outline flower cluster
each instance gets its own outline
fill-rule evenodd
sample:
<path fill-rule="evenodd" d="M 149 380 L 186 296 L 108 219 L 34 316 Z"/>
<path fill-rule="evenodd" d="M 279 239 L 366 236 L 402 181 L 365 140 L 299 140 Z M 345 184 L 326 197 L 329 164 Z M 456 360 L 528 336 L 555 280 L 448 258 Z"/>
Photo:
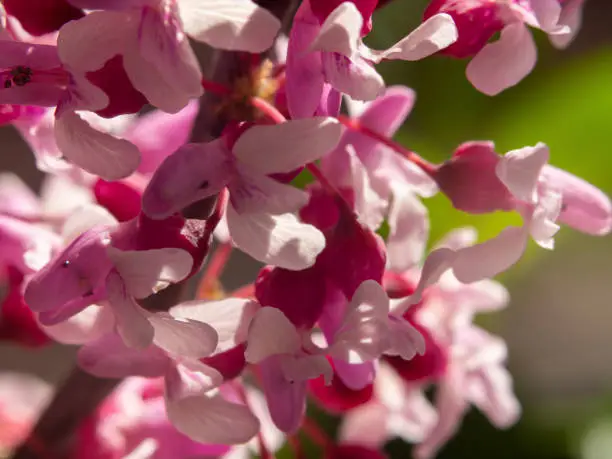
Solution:
<path fill-rule="evenodd" d="M 315 440 L 326 458 L 380 458 L 385 441 L 398 436 L 414 444 L 415 458 L 430 459 L 454 435 L 471 404 L 477 407 L 500 429 L 517 421 L 520 411 L 505 364 L 506 344 L 472 322 L 476 313 L 498 310 L 508 303 L 507 291 L 492 278 L 520 260 L 529 239 L 550 250 L 560 223 L 589 234 L 604 235 L 612 229 L 612 207 L 606 195 L 582 180 L 547 163 L 551 152 L 543 143 L 499 154 L 491 142 L 465 142 L 443 164 L 434 164 L 391 140 L 415 104 L 415 92 L 404 86 L 387 87 L 375 66 L 383 60 L 417 61 L 438 54 L 471 59 L 466 74 L 477 89 L 491 96 L 517 83 L 535 66 L 536 50 L 527 26 L 545 31 L 557 47 L 567 45 L 578 28 L 582 0 L 431 0 L 420 25 L 387 50 L 372 50 L 361 41 L 373 28 L 372 14 L 386 2 L 374 0 L 302 0 L 284 38 L 279 18 L 251 0 L 4 0 L 0 21 L 1 123 L 14 125 L 33 150 L 38 168 L 47 174 L 39 196 L 12 174 L 0 176 L 1 273 L 8 292 L 1 306 L 0 337 L 27 346 L 43 346 L 52 340 L 79 346 L 78 366 L 98 378 L 126 378 L 78 430 L 71 458 L 130 458 L 249 457 L 251 450 L 267 458 L 286 441 L 300 454 L 299 430 Z M 457 209 L 468 213 L 519 212 L 523 222 L 482 243 L 468 227 L 453 231 L 427 254 L 429 218 L 421 199 L 443 192 Z M 232 249 L 242 251 L 264 265 L 254 281 L 233 292 L 224 291 L 218 278 Z M 203 78 L 202 66 L 214 66 L 214 59 L 200 63 L 191 45 L 199 42 L 240 63 L 226 82 Z M 331 441 L 305 413 L 308 399 L 342 418 L 339 440 Z M 13 409 L 0 413 L 3 425 L 15 425 L 15 436 L 0 439 L 0 447 L 12 448 L 25 438 L 36 412 L 9 423 Z M 194 300 L 183 288 L 193 279 L 200 284 Z M 199 119 L 217 119 L 218 133 Z M 295 185 L 297 176 L 313 178 L 306 186 Z M 434 386 L 433 401 L 424 393 Z M 348 114 L 339 112 L 344 99 Z"/>

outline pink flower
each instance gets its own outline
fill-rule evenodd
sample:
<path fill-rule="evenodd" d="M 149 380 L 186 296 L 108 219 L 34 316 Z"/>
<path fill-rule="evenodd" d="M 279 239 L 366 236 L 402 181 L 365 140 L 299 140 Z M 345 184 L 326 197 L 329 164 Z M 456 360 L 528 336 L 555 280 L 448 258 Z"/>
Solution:
<path fill-rule="evenodd" d="M 190 99 L 197 98 L 202 94 L 201 73 L 197 60 L 189 44 L 186 34 L 199 41 L 224 49 L 261 52 L 271 46 L 281 24 L 271 13 L 249 0 L 238 2 L 223 0 L 137 0 L 123 1 L 71 0 L 72 4 L 80 7 L 107 10 L 93 12 L 80 20 L 67 24 L 61 29 L 58 44 L 62 61 L 81 72 L 98 70 L 115 55 L 121 55 L 128 76 L 134 86 L 154 105 L 165 111 L 173 113 L 186 106 Z"/>
<path fill-rule="evenodd" d="M 296 16 L 290 36 L 287 60 L 287 93 L 288 107 L 292 117 L 297 118 L 311 116 L 315 113 L 335 115 L 338 109 L 333 97 L 339 105 L 339 99 L 335 96 L 322 97 L 332 89 L 358 100 L 373 100 L 384 91 L 384 83 L 381 76 L 376 72 L 374 65 L 385 59 L 398 59 L 412 61 L 424 58 L 453 43 L 457 38 L 457 32 L 451 17 L 446 14 L 440 14 L 424 23 L 412 33 L 388 49 L 381 51 L 372 50 L 366 47 L 361 40 L 361 34 L 364 27 L 364 18 L 353 2 L 343 2 L 320 23 L 310 7 L 309 1 L 304 1 Z M 329 106 L 329 111 L 325 111 L 325 105 Z"/>
<path fill-rule="evenodd" d="M 42 35 L 57 31 L 64 24 L 69 21 L 78 19 L 84 16 L 83 12 L 79 9 L 71 5 L 68 0 L 34 0 L 27 3 L 27 4 L 20 0 L 5 0 L 3 4 L 8 14 L 17 18 L 25 30 L 32 35 Z"/>
<path fill-rule="evenodd" d="M 308 193 L 274 180 L 269 174 L 289 172 L 324 155 L 337 144 L 341 130 L 339 124 L 331 118 L 313 118 L 305 120 L 291 121 L 273 126 L 255 125 L 245 130 L 230 147 L 230 139 L 223 137 L 207 144 L 188 144 L 167 158 L 157 170 L 143 196 L 143 211 L 152 218 L 164 218 L 195 202 L 216 194 L 227 186 L 230 193 L 230 201 L 227 210 L 227 223 L 230 236 L 234 244 L 257 260 L 289 269 L 298 270 L 311 266 L 324 246 L 323 235 L 312 226 L 303 224 L 291 213 L 301 208 L 308 200 Z"/>
<path fill-rule="evenodd" d="M 432 0 L 423 17 L 428 18 L 434 15 L 444 13 L 451 15 L 459 31 L 459 37 L 457 41 L 441 52 L 460 58 L 474 56 L 467 68 L 467 77 L 476 88 L 487 95 L 495 95 L 507 88 L 515 85 L 531 72 L 536 63 L 537 53 L 535 44 L 527 26 L 538 28 L 547 33 L 555 46 L 562 47 L 567 46 L 577 31 L 580 23 L 580 12 L 583 0 L 563 0 L 495 1 L 472 0 L 468 1 L 456 0 Z M 499 40 L 489 43 L 490 38 L 497 32 L 501 32 Z"/>
<path fill-rule="evenodd" d="M 481 142 L 466 144 L 457 151 L 451 160 L 441 166 L 434 176 L 440 187 L 459 209 L 471 212 L 491 212 L 497 210 L 516 210 L 522 215 L 524 222 L 522 227 L 507 227 L 496 237 L 483 243 L 455 250 L 443 249 L 433 252 L 428 263 L 434 276 L 451 267 L 458 279 L 464 282 L 471 282 L 496 275 L 516 263 L 524 251 L 530 235 L 538 245 L 552 250 L 554 243 L 553 235 L 559 230 L 557 220 L 587 234 L 602 235 L 608 234 L 612 228 L 612 204 L 607 196 L 595 187 L 572 175 L 547 164 L 549 149 L 543 144 L 512 151 L 502 157 L 495 153 L 492 143 Z"/>

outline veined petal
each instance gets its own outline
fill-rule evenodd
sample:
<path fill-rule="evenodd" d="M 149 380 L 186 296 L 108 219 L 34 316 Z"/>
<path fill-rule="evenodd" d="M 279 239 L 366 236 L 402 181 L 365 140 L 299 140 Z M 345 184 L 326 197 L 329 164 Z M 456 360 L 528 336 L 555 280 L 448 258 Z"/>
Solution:
<path fill-rule="evenodd" d="M 221 301 L 205 301 L 197 300 L 180 303 L 169 310 L 170 314 L 177 319 L 187 319 L 206 323 L 213 327 L 218 335 L 216 353 L 223 352 L 247 340 L 247 329 L 259 305 L 254 300 L 238 298 L 229 298 Z"/>
<path fill-rule="evenodd" d="M 330 384 L 333 376 L 333 370 L 327 358 L 323 355 L 306 355 L 302 356 L 288 356 L 279 361 L 282 372 L 286 379 L 290 383 L 307 381 L 310 379 L 314 379 L 322 375 L 326 384 Z"/>
<path fill-rule="evenodd" d="M 521 22 L 516 22 L 505 27 L 502 31 L 499 40 L 488 44 L 474 57 L 468 65 L 466 71 L 468 80 L 480 91 L 491 96 L 495 95 L 510 87 L 519 83 L 523 78 L 529 74 L 535 65 L 537 57 L 537 50 L 530 31 Z"/>
<path fill-rule="evenodd" d="M 244 171 L 240 171 L 240 167 L 238 175 L 229 185 L 231 203 L 236 212 L 243 214 L 264 213 L 279 214 L 297 211 L 307 204 L 309 199 L 308 193 L 292 186 L 281 183 L 276 180 L 265 175 L 253 174 L 249 174 L 248 170 Z"/>
<path fill-rule="evenodd" d="M 429 18 L 410 34 L 388 49 L 384 51 L 373 51 L 373 55 L 375 62 L 379 62 L 384 59 L 399 59 L 409 61 L 414 61 L 422 59 L 431 55 L 453 44 L 458 39 L 458 31 L 451 16 L 445 13 L 440 13 Z"/>
<path fill-rule="evenodd" d="M 193 259 L 187 251 L 176 248 L 169 248 L 138 251 L 123 251 L 109 246 L 108 255 L 124 282 L 126 291 L 131 295 L 137 298 L 144 298 L 172 284 L 182 280 L 190 273 L 193 263 Z"/>
<path fill-rule="evenodd" d="M 217 332 L 208 324 L 195 320 L 175 318 L 169 314 L 164 312 L 160 312 L 148 317 L 154 329 L 154 334 L 153 343 L 170 354 L 183 357 L 197 359 L 205 357 L 213 353 L 217 345 Z"/>
<path fill-rule="evenodd" d="M 230 180 L 232 172 L 227 151 L 220 139 L 206 144 L 187 144 L 165 159 L 156 171 L 143 194 L 142 203 L 144 213 L 152 218 L 159 219 L 166 218 L 192 203 L 216 194 L 222 190 Z"/>
<path fill-rule="evenodd" d="M 115 316 L 117 331 L 128 347 L 143 349 L 147 347 L 152 343 L 154 335 L 154 330 L 147 317 L 147 312 L 135 302 L 133 298 L 128 295 L 125 285 L 119 274 L 113 272 L 109 274 L 106 286 L 109 304 L 112 309 Z"/>
<path fill-rule="evenodd" d="M 114 319 L 112 314 L 108 307 L 95 305 L 91 305 L 79 313 L 60 323 L 48 326 L 41 325 L 45 333 L 56 341 L 65 344 L 84 344 L 95 340 L 106 334 L 111 332 L 114 325 Z"/>
<path fill-rule="evenodd" d="M 248 340 L 245 355 L 246 360 L 251 363 L 259 363 L 269 357 L 276 355 L 287 354 L 291 355 L 299 351 L 301 344 L 300 337 L 295 327 L 280 310 L 272 307 L 263 307 L 254 316 L 249 327 L 248 336 Z M 269 332 L 274 329 L 274 333 Z"/>
<path fill-rule="evenodd" d="M 364 59 L 358 54 L 350 57 L 337 53 L 323 53 L 322 58 L 323 68 L 326 81 L 335 89 L 347 95 L 356 100 L 370 101 L 375 99 L 383 93 L 385 86 L 383 78 L 376 70 L 372 64 Z"/>
<path fill-rule="evenodd" d="M 387 243 L 387 254 L 389 267 L 398 272 L 404 271 L 418 264 L 422 258 L 426 248 L 429 231 L 429 221 L 427 209 L 417 197 L 408 190 L 402 190 L 394 193 L 389 210 L 388 221 L 390 230 Z"/>
<path fill-rule="evenodd" d="M 338 144 L 342 131 L 342 127 L 336 119 L 329 117 L 315 117 L 305 119 L 289 121 L 281 124 L 268 126 L 264 125 L 257 125 L 250 128 L 239 137 L 233 148 L 233 153 L 243 166 L 248 167 L 251 171 L 263 174 L 290 172 L 321 157 L 330 151 Z"/>
<path fill-rule="evenodd" d="M 281 25 L 279 20 L 267 10 L 259 6 L 250 0 L 244 0 L 237 2 L 233 0 L 179 0 L 179 12 L 185 32 L 195 39 L 220 49 L 244 51 L 255 53 L 259 53 L 271 47 Z"/>
<path fill-rule="evenodd" d="M 191 360 L 181 359 L 181 363 L 176 363 L 168 368 L 165 378 L 165 392 L 167 403 L 176 402 L 185 399 L 190 399 L 200 397 L 206 397 L 208 392 L 222 384 L 223 380 L 222 376 L 217 370 L 202 363 L 197 360 Z"/>
<path fill-rule="evenodd" d="M 74 112 L 68 111 L 63 113 L 55 120 L 55 132 L 57 144 L 67 160 L 88 172 L 110 181 L 127 177 L 135 171 L 140 161 L 140 153 L 134 145 L 127 141 L 96 130 Z"/>
<path fill-rule="evenodd" d="M 135 349 L 126 346 L 121 338 L 116 333 L 110 333 L 82 347 L 79 351 L 77 357 L 79 366 L 89 373 L 99 377 L 112 378 L 119 378 L 130 376 L 159 377 L 164 374 L 170 364 L 170 359 L 159 349 L 153 346 L 143 349 Z"/>
<path fill-rule="evenodd" d="M 536 190 L 539 178 L 543 168 L 548 161 L 550 155 L 548 147 L 544 143 L 539 143 L 533 147 L 527 147 L 506 153 L 499 161 L 496 167 L 495 172 L 499 178 L 514 196 L 523 201 L 530 203 L 534 203 L 537 198 Z"/>
<path fill-rule="evenodd" d="M 305 269 L 313 265 L 325 246 L 325 237 L 318 229 L 311 225 L 301 223 L 293 214 L 283 214 L 279 215 L 259 214 L 239 215 L 232 206 L 228 206 L 227 213 L 228 224 L 230 235 L 235 245 L 243 251 L 259 261 L 291 270 L 300 270 Z"/>
<path fill-rule="evenodd" d="M 361 30 L 363 26 L 363 17 L 353 2 L 343 2 L 329 14 L 321 26 L 319 33 L 310 46 L 310 51 L 322 51 L 342 54 L 349 57 L 355 55 L 360 40 Z"/>

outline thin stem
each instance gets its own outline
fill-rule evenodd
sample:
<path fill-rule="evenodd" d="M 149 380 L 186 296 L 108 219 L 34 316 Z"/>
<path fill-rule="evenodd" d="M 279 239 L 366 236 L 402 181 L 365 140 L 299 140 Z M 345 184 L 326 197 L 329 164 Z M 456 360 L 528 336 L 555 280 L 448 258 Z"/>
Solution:
<path fill-rule="evenodd" d="M 328 450 L 334 448 L 334 443 L 333 441 L 324 430 L 319 427 L 312 419 L 305 416 L 301 426 L 301 430 L 317 445 L 324 450 Z"/>
<path fill-rule="evenodd" d="M 275 107 L 263 99 L 256 97 L 251 97 L 250 102 L 253 107 L 257 109 L 270 120 L 276 124 L 280 124 L 287 121 L 284 115 Z"/>
<path fill-rule="evenodd" d="M 384 135 L 377 132 L 362 124 L 357 120 L 341 115 L 337 118 L 342 124 L 353 131 L 371 138 L 390 148 L 418 166 L 430 176 L 434 174 L 436 170 L 436 166 L 423 158 L 413 151 L 407 149 L 398 143 L 389 138 Z"/>
<path fill-rule="evenodd" d="M 293 453 L 294 459 L 306 459 L 306 456 L 302 448 L 301 443 L 298 436 L 296 435 L 291 435 L 289 436 L 288 437 L 288 443 Z"/>
<path fill-rule="evenodd" d="M 219 285 L 221 275 L 228 261 L 232 251 L 232 245 L 228 241 L 219 245 L 213 254 L 200 281 L 197 297 L 200 298 L 208 298 L 211 291 L 214 291 L 215 287 Z"/>

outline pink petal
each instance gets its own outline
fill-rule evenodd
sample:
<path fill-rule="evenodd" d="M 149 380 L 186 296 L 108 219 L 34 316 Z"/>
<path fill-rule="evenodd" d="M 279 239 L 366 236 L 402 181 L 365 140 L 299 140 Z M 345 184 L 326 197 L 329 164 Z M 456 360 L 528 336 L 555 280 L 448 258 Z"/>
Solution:
<path fill-rule="evenodd" d="M 68 111 L 64 113 L 56 119 L 55 130 L 57 145 L 67 160 L 88 172 L 110 181 L 127 177 L 135 171 L 140 161 L 140 153 L 136 147 L 128 141 L 116 138 L 108 134 L 103 133 L 94 129 L 76 113 Z"/>
<path fill-rule="evenodd" d="M 292 186 L 281 183 L 276 180 L 265 175 L 254 174 L 250 174 L 248 170 L 242 171 L 239 170 L 240 175 L 229 184 L 230 197 L 233 208 L 240 214 L 263 213 L 279 214 L 296 211 L 300 209 L 308 203 L 309 197 L 308 193 Z"/>
<path fill-rule="evenodd" d="M 207 324 L 199 321 L 187 319 L 178 319 L 173 317 L 167 313 L 159 312 L 149 317 L 149 320 L 154 329 L 154 336 L 153 340 L 154 344 L 170 354 L 187 358 L 199 359 L 207 356 L 213 353 L 217 345 L 217 334 L 214 328 Z"/>
<path fill-rule="evenodd" d="M 118 224 L 117 220 L 104 208 L 95 204 L 86 204 L 75 209 L 65 220 L 61 230 L 61 235 L 65 243 L 69 243 L 77 238 L 86 231 L 98 226 L 103 226 L 111 228 Z"/>
<path fill-rule="evenodd" d="M 529 74 L 535 65 L 537 57 L 537 50 L 530 31 L 521 22 L 516 22 L 505 27 L 502 31 L 499 40 L 488 44 L 472 59 L 467 68 L 467 78 L 477 89 L 486 94 L 492 96 L 497 94 L 506 89 L 519 83 L 523 78 Z"/>
<path fill-rule="evenodd" d="M 182 110 L 175 114 L 169 114 L 159 110 L 154 111 L 139 117 L 131 123 L 124 135 L 126 139 L 136 145 L 142 153 L 142 160 L 138 170 L 142 173 L 152 173 L 156 170 L 166 157 L 173 153 L 188 142 L 196 115 L 199 109 L 198 101 L 192 101 Z"/>
<path fill-rule="evenodd" d="M 58 49 L 54 46 L 49 45 L 28 43 L 16 41 L 0 40 L 0 68 L 9 69 L 18 66 L 31 67 L 34 71 L 60 68 L 62 65 L 58 55 Z"/>
<path fill-rule="evenodd" d="M 230 235 L 235 245 L 243 251 L 259 261 L 292 270 L 306 269 L 314 264 L 317 256 L 321 253 L 325 246 L 325 239 L 322 233 L 313 226 L 301 223 L 294 215 L 290 214 L 273 215 L 263 214 L 239 215 L 232 206 L 228 206 L 227 217 Z"/>
<path fill-rule="evenodd" d="M 169 310 L 170 314 L 177 319 L 188 319 L 209 324 L 218 333 L 217 353 L 226 351 L 245 341 L 247 336 L 247 329 L 259 305 L 253 299 L 229 298 L 221 301 L 205 301 L 197 300 L 180 303 Z"/>
<path fill-rule="evenodd" d="M 310 46 L 310 51 L 323 51 L 333 53 L 337 53 L 349 57 L 353 56 L 356 52 L 360 40 L 363 23 L 363 17 L 353 2 L 343 2 L 329 14 L 321 26 L 319 33 Z"/>
<path fill-rule="evenodd" d="M 529 232 L 536 243 L 542 247 L 551 250 L 554 248 L 554 236 L 561 227 L 555 223 L 560 214 L 562 207 L 562 197 L 559 193 L 553 192 L 549 192 L 544 196 L 540 197 L 539 201 L 531 216 L 529 224 Z"/>
<path fill-rule="evenodd" d="M 399 272 L 404 271 L 418 264 L 422 258 L 426 247 L 429 233 L 429 222 L 427 209 L 415 195 L 406 190 L 402 192 L 395 193 L 388 213 L 389 235 L 387 241 L 387 250 L 388 264 L 391 269 Z"/>
<path fill-rule="evenodd" d="M 39 215 L 41 210 L 37 195 L 32 190 L 19 176 L 11 172 L 2 172 L 0 175 L 0 212 L 5 215 L 20 217 L 34 217 Z"/>
<path fill-rule="evenodd" d="M 216 194 L 228 183 L 231 172 L 227 150 L 226 150 L 221 140 L 205 144 L 187 144 L 165 159 L 156 171 L 143 194 L 142 203 L 144 213 L 153 218 L 162 219 L 170 216 L 176 212 L 192 203 Z"/>
<path fill-rule="evenodd" d="M 293 432 L 298 428 L 305 410 L 306 398 L 306 382 L 295 382 L 291 383 L 287 381 L 279 364 L 281 357 L 272 357 L 262 362 L 259 366 L 263 388 L 265 393 L 269 411 L 274 424 L 283 432 Z"/>
<path fill-rule="evenodd" d="M 478 234 L 475 228 L 471 227 L 463 227 L 459 228 L 455 228 L 445 235 L 442 240 L 435 245 L 435 248 L 440 248 L 445 247 L 454 250 L 473 245 L 478 240 Z"/>
<path fill-rule="evenodd" d="M 216 48 L 230 50 L 246 51 L 253 53 L 260 53 L 271 47 L 281 25 L 279 20 L 272 14 L 264 8 L 260 7 L 250 0 L 243 0 L 239 2 L 232 0 L 179 0 L 179 11 L 185 32 L 195 39 Z"/>
<path fill-rule="evenodd" d="M 112 333 L 104 336 L 91 343 L 87 344 L 80 349 L 78 355 L 78 363 L 80 367 L 89 373 L 99 377 L 110 378 L 120 378 L 135 375 L 147 377 L 158 377 L 164 374 L 170 364 L 169 358 L 159 349 L 153 346 L 145 349 L 135 349 L 127 347 L 118 335 Z"/>
<path fill-rule="evenodd" d="M 368 362 L 357 364 L 348 363 L 344 360 L 336 359 L 332 359 L 334 367 L 335 373 L 346 386 L 350 389 L 356 391 L 362 390 L 369 385 L 373 383 L 376 373 L 375 362 Z"/>
<path fill-rule="evenodd" d="M 373 231 L 377 231 L 384 219 L 384 214 L 387 207 L 387 202 L 372 189 L 367 171 L 357 155 L 354 148 L 350 145 L 347 145 L 347 152 L 349 156 L 351 180 L 350 186 L 354 189 L 354 208 L 361 222 Z"/>
<path fill-rule="evenodd" d="M 528 232 L 523 228 L 513 226 L 504 229 L 494 238 L 479 244 L 459 250 L 456 258 L 452 263 L 453 271 L 457 279 L 465 284 L 492 277 L 506 270 L 520 259 L 526 247 Z"/>
<path fill-rule="evenodd" d="M 451 16 L 445 13 L 441 13 L 430 17 L 411 33 L 387 50 L 379 52 L 375 52 L 375 58 L 377 62 L 383 59 L 399 59 L 409 61 L 414 61 L 422 59 L 450 46 L 457 40 L 458 36 L 457 28 Z"/>
<path fill-rule="evenodd" d="M 389 438 L 387 430 L 388 410 L 381 404 L 374 402 L 361 405 L 351 410 L 343 417 L 338 436 L 340 440 L 343 444 L 357 444 L 375 448 L 380 448 L 386 443 Z"/>
<path fill-rule="evenodd" d="M 107 292 L 109 305 L 112 309 L 115 316 L 117 331 L 127 346 L 140 349 L 148 347 L 152 343 L 154 336 L 154 330 L 147 316 L 149 313 L 139 306 L 128 293 L 122 279 L 116 272 L 112 272 L 109 276 L 107 282 Z"/>
<path fill-rule="evenodd" d="M 137 25 L 135 16 L 124 12 L 98 11 L 89 14 L 77 21 L 71 21 L 63 26 L 58 37 L 58 51 L 62 62 L 68 65 L 71 69 L 82 72 L 98 70 L 103 67 L 105 63 L 117 54 L 122 54 L 128 41 L 136 39 L 135 34 Z"/>
<path fill-rule="evenodd" d="M 288 356 L 284 357 L 279 361 L 282 372 L 286 380 L 291 383 L 302 382 L 317 378 L 322 375 L 326 384 L 330 384 L 333 376 L 333 370 L 327 358 L 323 355 L 305 355 L 296 357 Z"/>
<path fill-rule="evenodd" d="M 276 125 L 257 125 L 250 128 L 239 137 L 233 148 L 233 152 L 240 163 L 252 171 L 263 174 L 290 172 L 325 155 L 337 145 L 342 132 L 342 127 L 338 121 L 330 117 L 316 117 L 306 119 L 289 121 Z"/>
<path fill-rule="evenodd" d="M 177 18 L 173 17 L 171 13 L 164 14 L 152 8 L 145 8 L 141 15 L 138 36 L 140 57 L 150 64 L 154 65 L 160 75 L 181 97 L 177 98 L 177 105 L 185 101 L 179 110 L 188 104 L 189 99 L 199 98 L 203 93 L 203 89 L 201 84 L 202 74 L 196 57 L 189 43 L 188 39 L 177 26 Z M 149 85 L 137 87 L 151 103 L 169 112 L 179 111 L 171 109 L 157 98 L 159 90 L 151 91 Z M 127 73 L 131 78 L 134 74 L 133 69 Z"/>
<path fill-rule="evenodd" d="M 363 363 L 377 359 L 390 346 L 388 324 L 389 300 L 383 288 L 376 281 L 369 280 L 362 282 L 355 292 L 347 308 L 343 323 L 340 328 L 334 335 L 333 342 L 327 352 L 336 359 L 340 359 L 352 364 Z"/>
<path fill-rule="evenodd" d="M 515 196 L 519 199 L 532 204 L 537 198 L 536 193 L 536 189 L 542 169 L 548 161 L 550 155 L 548 147 L 544 143 L 540 143 L 533 147 L 527 147 L 506 153 L 499 161 L 496 167 L 496 173 L 499 178 L 510 191 Z"/>
<path fill-rule="evenodd" d="M 416 328 L 408 321 L 400 318 L 390 320 L 389 329 L 390 348 L 384 352 L 388 355 L 396 355 L 405 360 L 409 360 L 418 355 L 424 355 L 426 350 L 426 345 L 425 340 L 417 328 Z"/>
<path fill-rule="evenodd" d="M 189 360 L 181 359 L 183 363 L 178 363 L 169 367 L 165 377 L 165 393 L 167 402 L 175 402 L 196 397 L 206 397 L 208 392 L 216 388 L 222 384 L 223 378 L 221 374 L 213 368 L 206 365 L 196 360 Z"/>
<path fill-rule="evenodd" d="M 301 343 L 299 335 L 295 327 L 280 310 L 270 307 L 264 307 L 256 313 L 251 322 L 249 327 L 247 347 L 245 353 L 246 360 L 250 363 L 258 363 L 272 356 L 280 354 L 295 354 L 301 347 Z M 269 332 L 274 329 L 274 333 Z"/>
<path fill-rule="evenodd" d="M 564 2 L 562 11 L 558 23 L 568 27 L 569 31 L 565 33 L 549 35 L 549 39 L 554 46 L 560 49 L 565 49 L 572 42 L 581 26 L 582 20 L 582 9 L 584 0 L 570 0 L 565 2 Z"/>
<path fill-rule="evenodd" d="M 175 248 L 171 248 L 136 251 L 124 251 L 109 247 L 108 254 L 125 285 L 126 291 L 131 295 L 137 298 L 144 298 L 172 284 L 181 281 L 190 273 L 193 263 L 193 259 L 187 251 Z"/>
<path fill-rule="evenodd" d="M 96 305 L 92 305 L 63 322 L 49 326 L 42 326 L 44 332 L 56 341 L 65 344 L 84 344 L 95 340 L 106 334 L 111 332 L 114 325 L 114 318 L 109 308 Z"/>
<path fill-rule="evenodd" d="M 306 118 L 313 116 L 320 107 L 325 82 L 323 72 L 320 52 L 307 52 L 310 44 L 318 34 L 320 26 L 318 21 L 309 10 L 308 4 L 302 3 L 294 19 L 288 44 L 286 78 L 286 92 L 288 109 L 293 119 Z"/>
<path fill-rule="evenodd" d="M 246 406 L 228 402 L 219 395 L 202 395 L 172 401 L 168 400 L 166 406 L 168 418 L 177 430 L 195 441 L 210 444 L 238 444 L 246 442 L 256 435 L 259 430 L 259 421 Z"/>
<path fill-rule="evenodd" d="M 604 235 L 609 233 L 612 228 L 612 204 L 607 195 L 597 188 L 583 180 L 567 172 L 547 164 L 542 170 L 542 177 L 546 187 L 549 187 L 561 193 L 563 202 L 559 219 L 563 223 L 573 228 L 588 234 L 597 235 Z"/>
<path fill-rule="evenodd" d="M 385 86 L 383 78 L 376 70 L 370 62 L 364 59 L 357 54 L 351 57 L 346 56 L 338 53 L 323 53 L 322 57 L 323 69 L 326 81 L 336 90 L 346 94 L 356 100 L 363 100 L 367 101 L 374 100 L 383 93 Z"/>

